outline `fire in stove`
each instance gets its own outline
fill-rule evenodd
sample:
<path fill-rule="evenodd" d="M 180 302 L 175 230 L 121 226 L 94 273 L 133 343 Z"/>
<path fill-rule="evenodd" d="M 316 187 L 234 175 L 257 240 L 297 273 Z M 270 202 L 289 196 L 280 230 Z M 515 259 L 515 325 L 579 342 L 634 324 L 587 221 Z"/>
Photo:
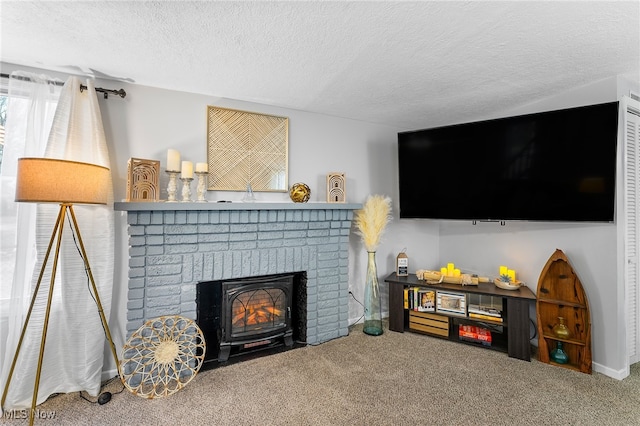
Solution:
<path fill-rule="evenodd" d="M 252 327 L 253 330 L 259 330 L 261 324 L 267 324 L 270 326 L 278 321 L 283 314 L 283 310 L 270 306 L 250 306 L 246 308 L 242 305 L 238 311 L 240 312 L 234 312 L 232 319 L 232 325 L 234 328 L 239 327 L 258 326 L 256 327 Z"/>
<path fill-rule="evenodd" d="M 231 323 L 233 332 L 239 332 L 256 331 L 266 328 L 280 327 L 286 325 L 285 310 L 285 293 L 280 289 L 260 289 L 255 291 L 244 292 L 238 295 L 233 302 L 232 308 Z"/>

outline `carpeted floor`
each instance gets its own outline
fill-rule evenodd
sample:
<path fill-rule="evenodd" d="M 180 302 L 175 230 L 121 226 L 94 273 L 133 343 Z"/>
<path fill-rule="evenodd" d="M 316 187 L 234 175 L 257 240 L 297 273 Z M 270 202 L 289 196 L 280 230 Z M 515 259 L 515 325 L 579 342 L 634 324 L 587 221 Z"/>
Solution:
<path fill-rule="evenodd" d="M 466 425 L 640 425 L 640 363 L 633 366 L 631 376 L 621 381 L 596 373 L 588 375 L 541 363 L 536 360 L 529 362 L 509 358 L 506 354 L 417 334 L 385 331 L 382 336 L 374 337 L 363 334 L 357 325 L 349 335 L 317 346 L 309 346 L 201 372 L 184 389 L 169 397 L 149 400 L 134 396 L 126 390 L 113 396 L 112 401 L 102 406 L 85 400 L 78 393 L 57 395 L 38 407 L 41 417 L 54 412 L 55 419 L 38 419 L 35 424 L 78 425 L 317 425 L 415 425 L 419 424 Z M 116 379 L 105 387 L 114 393 L 122 389 L 122 384 Z M 2 419 L 0 424 L 15 425 L 27 424 L 26 420 Z"/>

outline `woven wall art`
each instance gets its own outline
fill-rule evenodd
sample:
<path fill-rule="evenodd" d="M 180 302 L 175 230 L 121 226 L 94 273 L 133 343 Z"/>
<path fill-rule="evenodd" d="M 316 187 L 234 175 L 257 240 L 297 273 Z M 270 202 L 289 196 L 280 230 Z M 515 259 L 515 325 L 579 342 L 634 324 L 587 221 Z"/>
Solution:
<path fill-rule="evenodd" d="M 208 106 L 208 157 L 209 169 L 208 190 L 245 191 L 249 183 L 253 191 L 272 192 L 286 192 L 288 188 L 287 178 L 288 164 L 288 118 L 223 108 L 212 106 Z"/>

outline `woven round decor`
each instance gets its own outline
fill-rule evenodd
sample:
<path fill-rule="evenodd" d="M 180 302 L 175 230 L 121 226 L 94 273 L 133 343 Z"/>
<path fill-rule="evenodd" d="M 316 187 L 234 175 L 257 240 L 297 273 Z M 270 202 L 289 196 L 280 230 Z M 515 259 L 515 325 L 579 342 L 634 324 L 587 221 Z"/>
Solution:
<path fill-rule="evenodd" d="M 147 322 L 132 334 L 124 346 L 123 355 L 121 361 L 121 377 L 124 385 L 134 394 L 148 399 L 168 396 L 178 391 L 194 378 L 202 365 L 205 353 L 205 342 L 202 332 L 193 320 L 179 316 L 163 316 Z"/>

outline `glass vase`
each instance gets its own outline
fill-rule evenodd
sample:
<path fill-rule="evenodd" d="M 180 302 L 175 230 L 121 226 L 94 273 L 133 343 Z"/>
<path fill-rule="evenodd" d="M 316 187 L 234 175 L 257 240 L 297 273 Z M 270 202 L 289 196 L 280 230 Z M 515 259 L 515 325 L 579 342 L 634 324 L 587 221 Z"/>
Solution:
<path fill-rule="evenodd" d="M 364 316 L 364 328 L 363 330 L 365 334 L 377 336 L 383 334 L 382 317 L 379 283 L 377 273 L 377 269 L 375 259 L 375 252 L 368 252 L 368 259 L 365 285 Z"/>
<path fill-rule="evenodd" d="M 552 361 L 553 361 L 559 364 L 564 364 L 568 363 L 569 359 L 567 354 L 566 353 L 563 349 L 563 343 L 559 340 L 555 349 L 551 351 L 550 356 Z"/>

